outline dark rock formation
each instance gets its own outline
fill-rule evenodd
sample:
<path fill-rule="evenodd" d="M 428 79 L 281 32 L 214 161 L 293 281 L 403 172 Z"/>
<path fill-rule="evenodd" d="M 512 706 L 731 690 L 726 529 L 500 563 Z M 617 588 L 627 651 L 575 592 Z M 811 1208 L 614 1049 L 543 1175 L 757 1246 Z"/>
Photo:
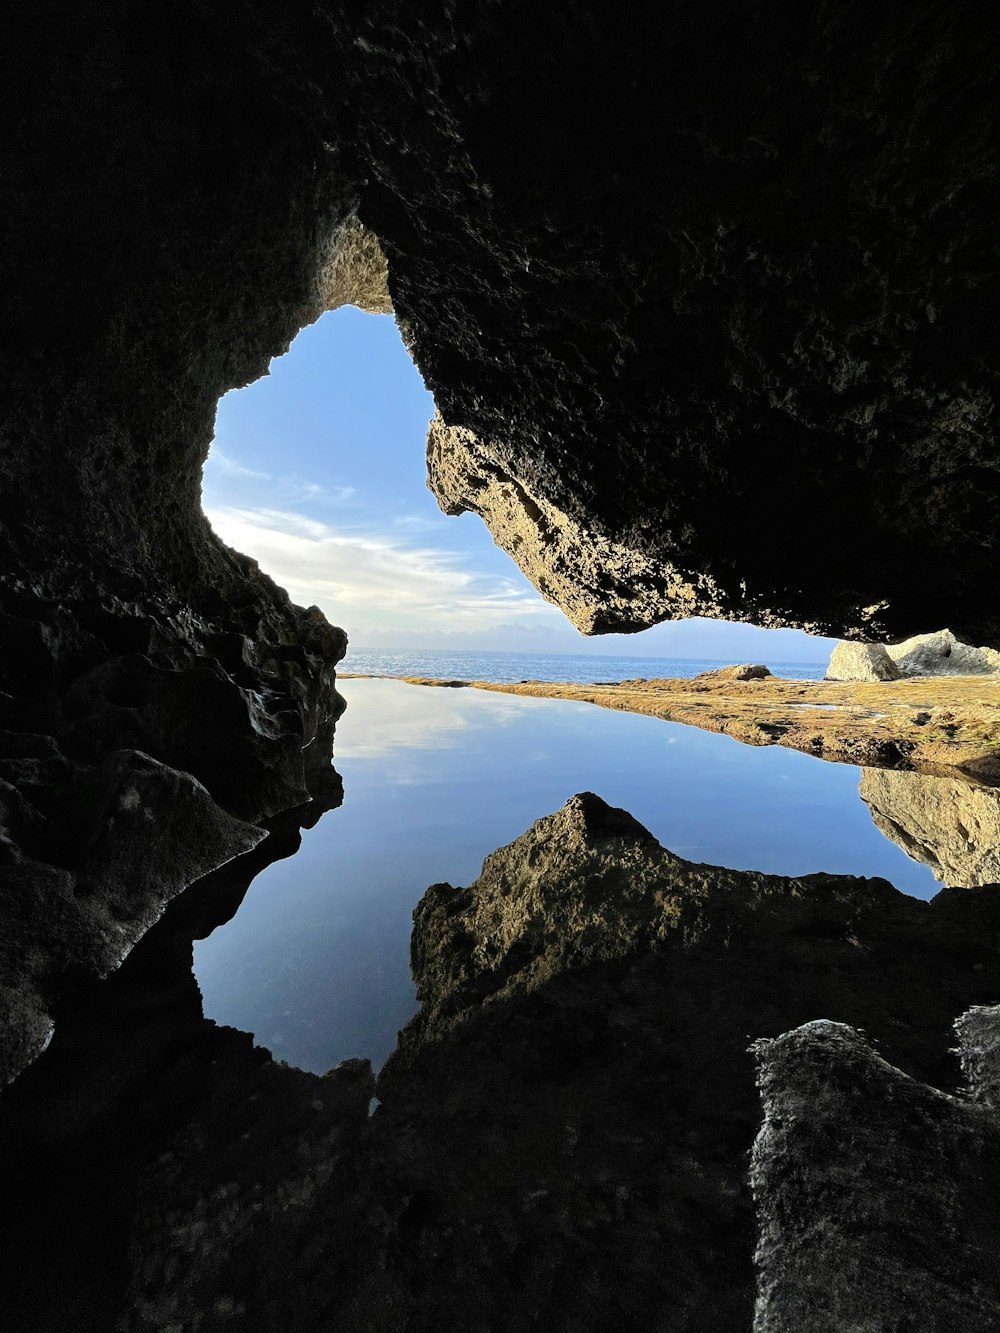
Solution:
<path fill-rule="evenodd" d="M 357 39 L 365 61 L 353 84 L 361 111 L 362 213 L 388 253 L 392 295 L 451 436 L 432 435 L 431 480 L 448 509 L 478 509 L 529 575 L 585 628 L 635 628 L 680 611 L 803 624 L 874 639 L 912 633 L 936 617 L 973 642 L 999 642 L 997 614 L 981 574 L 997 528 L 995 273 L 998 129 L 997 30 L 984 7 L 826 5 L 780 12 L 714 3 L 681 10 L 580 6 L 446 6 L 433 17 L 395 4 L 366 6 Z M 565 590 L 580 569 L 579 597 Z"/>
<path fill-rule="evenodd" d="M 289 830 L 182 895 L 117 975 L 59 1017 L 52 1047 L 5 1095 L 2 1132 L 15 1151 L 3 1168 L 10 1232 L 0 1250 L 7 1305 L 35 1333 L 120 1327 L 137 1333 L 197 1321 L 201 1330 L 381 1330 L 674 1329 L 748 1333 L 753 1318 L 755 1221 L 746 1160 L 761 1118 L 749 1045 L 828 1013 L 871 1034 L 903 1084 L 925 1080 L 951 1093 L 919 1092 L 961 1119 L 957 1070 L 948 1053 L 953 1015 L 996 994 L 1000 889 L 943 893 L 931 904 L 904 897 L 882 881 L 818 875 L 792 880 L 694 865 L 669 854 L 627 814 L 584 794 L 489 858 L 471 888 L 432 887 L 417 911 L 413 959 L 424 1006 L 378 1081 L 379 1108 L 369 1120 L 370 1069 L 352 1061 L 324 1079 L 274 1065 L 242 1035 L 204 1022 L 190 971 L 190 938 L 235 909 L 253 869 L 295 846 Z M 945 1265 L 977 1219 L 952 1189 L 953 1230 L 939 1236 L 935 1211 L 907 1222 L 922 1263 Z M 996 1064 L 994 1011 L 973 1008 L 964 1021 L 965 1077 Z M 765 1228 L 794 1223 L 759 1167 L 755 1180 Z M 845 1226 L 838 1193 L 813 1202 L 810 1217 L 827 1234 Z M 81 1240 L 79 1222 L 99 1183 L 109 1203 L 101 1229 Z M 856 1111 L 906 1140 L 889 1103 Z M 960 1132 L 952 1148 L 956 1181 L 967 1179 L 970 1135 Z M 886 1163 L 870 1208 L 899 1206 Z M 43 1249 L 49 1274 L 41 1297 L 30 1267 Z M 893 1251 L 869 1234 L 874 1267 Z M 826 1160 L 813 1151 L 811 1168 L 817 1181 Z M 972 1254 L 957 1273 L 978 1273 Z"/>
<path fill-rule="evenodd" d="M 908 1077 L 876 1054 L 858 1034 L 842 1024 L 816 1021 L 757 1047 L 765 1120 L 754 1147 L 752 1171 L 761 1234 L 756 1256 L 761 1278 L 753 1333 L 842 1333 L 846 1330 L 919 1329 L 923 1333 L 992 1333 L 1000 1324 L 1000 1284 L 997 1277 L 996 1244 L 1000 1228 L 1000 1191 L 996 1190 L 1000 1145 L 1000 1121 L 981 1100 L 975 1083 L 969 1090 L 972 1101 L 955 1099 Z M 967 1016 L 958 1026 L 963 1041 L 976 1029 Z M 998 1013 L 992 1010 L 989 1027 L 995 1044 Z"/>
<path fill-rule="evenodd" d="M 546 5 L 279 4 L 63 5 L 41 0 L 8 20 L 0 73 L 10 128 L 0 142 L 5 390 L 0 411 L 0 678 L 5 1074 L 40 1050 L 53 1008 L 116 963 L 187 880 L 251 845 L 260 822 L 326 783 L 344 636 L 216 540 L 199 508 L 199 478 L 219 395 L 258 376 L 304 324 L 344 298 L 388 309 L 380 252 L 358 217 L 383 241 L 393 305 L 446 423 L 432 442 L 432 480 L 449 509 L 478 508 L 539 585 L 588 630 L 627 629 L 694 611 L 884 639 L 948 620 L 967 641 L 1000 644 L 992 565 L 998 524 L 997 378 L 998 30 L 988 6 L 825 4 L 765 10 L 712 0 L 694 7 Z M 89 1307 L 87 1274 L 106 1251 L 88 1229 L 118 1150 L 56 1099 L 46 1126 L 20 1122 L 50 1173 L 84 1164 L 73 1208 L 54 1215 L 80 1258 L 77 1306 L 124 1311 L 125 1327 L 164 1327 L 197 1313 L 201 1328 L 430 1328 L 747 1327 L 752 1219 L 741 1170 L 758 1117 L 745 1044 L 820 1016 L 865 1027 L 905 1075 L 946 1085 L 948 1025 L 959 1010 L 996 1002 L 995 891 L 945 893 L 924 907 L 875 882 L 785 881 L 685 866 L 623 817 L 585 800 L 489 865 L 475 891 L 434 890 L 421 911 L 416 954 L 427 1007 L 383 1079 L 384 1108 L 366 1124 L 367 1069 L 347 1068 L 329 1084 L 271 1066 L 241 1038 L 166 1019 L 159 1037 L 180 1065 L 132 1087 L 132 1127 L 108 1244 L 118 1267 Z M 115 1079 L 135 1053 L 125 1029 L 111 1028 L 91 1083 L 116 1113 Z M 990 1017 L 975 1013 L 976 1060 L 991 1067 Z M 894 1073 L 865 1065 L 860 1091 L 901 1087 Z M 954 1252 L 926 1225 L 917 1239 L 945 1263 Z M 168 1090 L 193 1078 L 198 1097 L 178 1108 Z M 957 1181 L 972 1137 L 960 1127 L 953 1146 Z M 151 1082 L 169 1108 L 150 1123 Z M 48 1327 L 84 1326 L 74 1306 Z"/>
<path fill-rule="evenodd" d="M 956 887 L 1000 883 L 1000 788 L 949 777 L 866 768 L 862 772 L 860 794 L 880 831 L 903 848 L 912 857 L 929 865 L 940 882 Z"/>
<path fill-rule="evenodd" d="M 192 6 L 145 17 L 116 2 L 76 12 L 44 3 L 19 13 L 4 45 L 3 93 L 17 109 L 17 131 L 3 141 L 5 382 L 0 470 L 0 815 L 5 882 L 0 892 L 2 1081 L 39 1050 L 49 1026 L 45 1011 L 62 989 L 115 966 L 175 892 L 262 836 L 249 824 L 302 802 L 327 782 L 334 721 L 340 706 L 333 673 L 347 641 L 315 608 L 303 612 L 250 561 L 218 542 L 200 509 L 200 475 L 220 394 L 261 374 L 302 325 L 344 294 L 367 255 L 349 221 L 354 196 L 335 171 L 317 172 L 323 130 L 300 51 L 321 49 L 324 24 L 241 5 L 237 24 Z"/>

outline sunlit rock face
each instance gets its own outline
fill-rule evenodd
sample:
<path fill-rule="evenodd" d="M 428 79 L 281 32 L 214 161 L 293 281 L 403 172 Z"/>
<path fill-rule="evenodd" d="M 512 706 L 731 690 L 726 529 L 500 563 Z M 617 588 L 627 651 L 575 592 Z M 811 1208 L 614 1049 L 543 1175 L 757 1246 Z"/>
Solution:
<path fill-rule="evenodd" d="M 935 633 L 915 636 L 898 644 L 885 645 L 887 653 L 902 674 L 912 676 L 955 675 L 992 675 L 1000 673 L 1000 652 L 994 649 L 962 643 L 950 630 L 946 629 Z"/>
<path fill-rule="evenodd" d="M 366 6 L 357 33 L 364 60 L 351 73 L 361 114 L 362 216 L 385 246 L 395 307 L 411 328 L 416 356 L 447 426 L 461 429 L 447 473 L 433 460 L 432 483 L 454 506 L 481 510 L 507 550 L 523 518 L 508 516 L 507 496 L 518 488 L 556 528 L 547 567 L 526 544 L 514 558 L 555 598 L 565 572 L 580 566 L 587 617 L 565 593 L 571 616 L 603 626 L 587 547 L 618 551 L 605 597 L 609 624 L 642 626 L 677 610 L 670 587 L 694 589 L 684 610 L 806 625 L 874 642 L 947 622 L 967 642 L 1000 644 L 995 590 L 984 578 L 998 525 L 996 290 L 993 223 L 999 201 L 996 33 L 973 7 L 795 7 L 761 16 L 719 1 L 679 10 L 563 6 L 446 8 L 433 18 L 398 3 Z M 479 481 L 504 493 L 485 505 Z"/>

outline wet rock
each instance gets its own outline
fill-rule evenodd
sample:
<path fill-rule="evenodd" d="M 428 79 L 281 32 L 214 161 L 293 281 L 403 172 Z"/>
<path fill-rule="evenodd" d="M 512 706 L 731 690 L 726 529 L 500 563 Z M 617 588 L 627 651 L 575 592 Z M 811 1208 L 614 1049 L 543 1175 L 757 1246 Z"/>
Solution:
<path fill-rule="evenodd" d="M 904 849 L 908 855 L 931 866 L 936 877 L 948 886 L 961 887 L 1000 883 L 1000 788 L 979 785 L 971 781 L 930 775 L 867 768 L 862 771 L 860 793 L 880 831 Z"/>
<path fill-rule="evenodd" d="M 841 642 L 834 648 L 826 673 L 827 680 L 854 681 L 889 681 L 899 679 L 902 673 L 889 655 L 884 645 L 865 643 Z"/>

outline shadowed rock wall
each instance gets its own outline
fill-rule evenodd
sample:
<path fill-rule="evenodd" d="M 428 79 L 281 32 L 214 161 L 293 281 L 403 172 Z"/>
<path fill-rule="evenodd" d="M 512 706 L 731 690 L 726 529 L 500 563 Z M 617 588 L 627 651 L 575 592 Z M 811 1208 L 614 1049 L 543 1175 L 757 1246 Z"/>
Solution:
<path fill-rule="evenodd" d="M 449 508 L 479 510 L 532 579 L 587 629 L 638 628 L 678 611 L 802 625 L 874 639 L 916 632 L 940 614 L 971 642 L 1000 642 L 995 598 L 981 578 L 995 551 L 997 504 L 995 277 L 998 131 L 997 30 L 987 5 L 829 3 L 782 10 L 716 0 L 698 7 L 446 4 L 433 14 L 396 4 L 366 6 L 358 37 L 366 62 L 356 74 L 366 176 L 361 212 L 388 252 L 395 307 L 411 328 L 415 353 L 447 425 L 468 430 L 476 440 L 448 464 L 431 451 L 432 482 Z M 589 608 L 581 614 L 558 586 L 573 565 L 582 567 Z M 550 529 L 554 565 L 541 574 L 530 537 L 541 515 Z M 612 556 L 603 597 L 591 570 L 590 545 Z"/>
<path fill-rule="evenodd" d="M 261 837 L 252 822 L 303 801 L 326 784 L 338 699 L 333 672 L 347 641 L 315 608 L 303 612 L 248 559 L 221 545 L 200 510 L 200 478 L 221 393 L 255 378 L 337 294 L 334 261 L 355 201 L 326 144 L 315 61 L 336 84 L 336 44 L 326 23 L 267 3 L 214 11 L 186 3 L 157 15 L 120 2 L 73 9 L 43 2 L 12 15 L 2 58 L 4 95 L 14 127 L 0 146 L 3 209 L 5 386 L 0 414 L 0 847 L 5 873 L 0 903 L 4 1034 L 0 1078 L 9 1077 L 45 1040 L 49 1004 L 65 987 L 116 965 L 174 892 Z"/>

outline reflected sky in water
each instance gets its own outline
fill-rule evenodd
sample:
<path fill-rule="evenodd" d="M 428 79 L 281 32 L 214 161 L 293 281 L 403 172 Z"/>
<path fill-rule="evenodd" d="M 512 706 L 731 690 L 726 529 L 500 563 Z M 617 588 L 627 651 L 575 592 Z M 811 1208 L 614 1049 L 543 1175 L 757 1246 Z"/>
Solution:
<path fill-rule="evenodd" d="M 319 1073 L 350 1056 L 367 1056 L 380 1066 L 416 1005 L 408 965 L 411 910 L 432 881 L 467 884 L 476 877 L 484 857 L 584 789 L 628 810 L 668 848 L 688 860 L 788 875 L 822 871 L 884 877 L 908 893 L 929 899 L 940 889 L 929 868 L 913 861 L 878 831 L 858 794 L 859 768 L 822 761 L 781 747 L 753 748 L 714 733 L 581 703 L 523 698 L 474 690 L 414 687 L 386 680 L 347 680 L 339 684 L 349 708 L 337 726 L 336 765 L 345 782 L 345 802 L 305 833 L 299 853 L 266 869 L 253 883 L 235 919 L 195 946 L 195 968 L 209 1018 L 249 1031 L 278 1058 Z"/>

